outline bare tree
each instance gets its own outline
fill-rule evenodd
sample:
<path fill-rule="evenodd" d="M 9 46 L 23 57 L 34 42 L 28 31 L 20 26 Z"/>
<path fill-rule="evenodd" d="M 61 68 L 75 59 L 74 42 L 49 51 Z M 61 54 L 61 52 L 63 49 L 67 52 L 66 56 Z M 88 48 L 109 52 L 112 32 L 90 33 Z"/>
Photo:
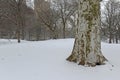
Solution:
<path fill-rule="evenodd" d="M 35 0 L 35 8 L 36 14 L 38 18 L 39 23 L 41 23 L 45 25 L 48 30 L 49 30 L 51 34 L 53 39 L 56 39 L 58 36 L 56 29 L 57 29 L 57 25 L 58 17 L 57 12 L 53 9 L 55 8 L 51 8 L 50 4 L 51 5 L 50 3 L 43 0 Z"/>
<path fill-rule="evenodd" d="M 15 27 L 14 25 L 15 23 L 14 19 L 11 18 L 13 17 L 11 12 L 11 8 L 8 2 L 10 0 L 0 0 L 0 30 L 2 34 L 6 34 L 10 34 L 11 37 L 11 33 L 12 34 Z M 3 35 L 0 36 L 2 37 Z"/>
<path fill-rule="evenodd" d="M 119 19 L 120 9 L 120 5 L 119 1 L 113 0 L 109 0 L 105 5 L 105 9 L 104 9 L 103 13 L 102 17 L 103 16 L 102 24 L 103 28 L 102 26 L 102 32 L 104 29 L 107 38 L 109 38 L 109 43 L 115 42 L 118 43 L 118 36 L 119 30 L 118 32 L 119 28 Z M 115 40 L 116 38 L 116 42 Z"/>
<path fill-rule="evenodd" d="M 1 2 L 2 6 L 1 4 L 2 9 L 1 7 L 2 13 L 3 14 L 1 14 L 3 18 L 2 21 L 4 18 L 4 22 L 7 22 L 7 24 L 14 24 L 15 27 L 16 25 L 15 30 L 16 28 L 16 33 L 18 41 L 19 44 L 20 42 L 20 37 L 22 33 L 23 35 L 24 31 L 25 20 L 24 17 L 25 17 L 24 14 L 24 9 L 26 6 L 26 0 L 1 0 Z M 24 34 L 23 37 L 24 39 Z"/>
<path fill-rule="evenodd" d="M 14 15 L 15 15 L 14 18 L 16 20 L 16 24 L 17 28 L 16 29 L 16 33 L 18 41 L 18 43 L 20 43 L 21 35 L 22 32 L 23 36 L 24 38 L 24 28 L 25 22 L 24 15 L 23 11 L 24 13 L 23 9 L 25 8 L 22 8 L 26 6 L 23 4 L 26 4 L 26 0 L 16 0 L 18 1 L 14 0 L 10 0 L 9 3 L 10 4 L 12 8 L 10 9 L 12 10 Z"/>
<path fill-rule="evenodd" d="M 55 0 L 57 1 L 53 1 L 57 4 L 57 10 L 58 8 L 60 18 L 63 25 L 63 38 L 67 37 L 66 36 L 66 32 L 65 34 L 66 30 L 66 25 L 68 24 L 67 21 L 72 21 L 71 16 L 74 15 L 74 14 L 76 11 L 78 7 L 77 0 L 72 1 L 74 0 Z"/>

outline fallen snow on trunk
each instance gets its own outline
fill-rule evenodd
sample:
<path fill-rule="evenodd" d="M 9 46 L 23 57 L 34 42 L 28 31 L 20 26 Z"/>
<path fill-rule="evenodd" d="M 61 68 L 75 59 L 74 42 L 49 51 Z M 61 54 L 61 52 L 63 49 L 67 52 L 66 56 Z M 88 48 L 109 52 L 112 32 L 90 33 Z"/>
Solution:
<path fill-rule="evenodd" d="M 26 42 L 18 44 L 12 44 L 4 45 L 0 45 L 0 80 L 119 80 L 120 78 L 119 73 L 120 75 L 120 57 L 119 59 L 120 53 L 120 44 L 110 44 L 102 43 L 102 50 L 103 54 L 109 61 L 105 65 L 93 67 L 85 67 L 75 64 L 76 63 L 67 62 L 66 59 L 71 53 L 74 41 L 74 39 L 62 39 L 58 40 L 53 40 L 34 42 Z"/>

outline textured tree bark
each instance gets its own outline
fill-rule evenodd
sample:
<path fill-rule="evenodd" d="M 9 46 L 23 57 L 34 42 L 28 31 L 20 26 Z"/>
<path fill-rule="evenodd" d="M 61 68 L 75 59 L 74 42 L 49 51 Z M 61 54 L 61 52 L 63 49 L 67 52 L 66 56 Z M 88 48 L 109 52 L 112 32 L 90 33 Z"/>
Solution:
<path fill-rule="evenodd" d="M 100 18 L 100 1 L 98 0 L 79 0 L 79 7 L 77 23 L 76 29 L 76 33 L 74 45 L 72 53 L 67 59 L 67 60 L 71 62 L 75 62 L 81 65 L 94 66 L 103 64 L 106 59 L 102 54 L 101 49 L 100 31 L 100 25 L 101 27 L 100 23 L 101 19 Z"/>

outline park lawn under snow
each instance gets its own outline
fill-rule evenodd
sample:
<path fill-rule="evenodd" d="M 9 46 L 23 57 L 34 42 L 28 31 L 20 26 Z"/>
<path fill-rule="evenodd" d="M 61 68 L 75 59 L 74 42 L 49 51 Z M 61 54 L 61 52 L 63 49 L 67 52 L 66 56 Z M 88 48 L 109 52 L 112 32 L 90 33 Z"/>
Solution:
<path fill-rule="evenodd" d="M 105 56 L 109 61 L 105 65 L 93 67 L 86 67 L 78 65 L 74 63 L 69 62 L 65 60 L 71 53 L 74 41 L 74 39 L 62 39 L 58 40 L 52 40 L 33 42 L 26 42 L 18 44 L 17 44 L 15 40 L 11 40 L 11 44 L 9 41 L 5 40 L 0 40 L 0 44 L 4 44 L 2 43 L 6 41 L 6 45 L 0 45 L 0 80 L 120 80 L 120 75 L 119 77 L 120 71 L 120 44 L 112 44 L 102 43 L 102 51 Z M 9 44 L 7 44 L 8 41 Z"/>

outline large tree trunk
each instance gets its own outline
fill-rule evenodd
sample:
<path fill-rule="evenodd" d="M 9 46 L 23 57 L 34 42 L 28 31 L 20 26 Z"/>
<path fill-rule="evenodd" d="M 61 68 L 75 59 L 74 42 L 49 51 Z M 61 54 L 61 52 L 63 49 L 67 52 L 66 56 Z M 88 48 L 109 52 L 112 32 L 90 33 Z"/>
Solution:
<path fill-rule="evenodd" d="M 67 59 L 67 60 L 71 62 L 75 62 L 81 65 L 94 66 L 104 64 L 102 63 L 106 60 L 104 56 L 102 55 L 101 48 L 100 31 L 100 25 L 101 27 L 100 23 L 101 19 L 100 18 L 100 1 L 98 0 L 79 0 L 79 10 L 77 24 L 76 28 L 76 32 L 75 41 L 72 53 Z"/>

